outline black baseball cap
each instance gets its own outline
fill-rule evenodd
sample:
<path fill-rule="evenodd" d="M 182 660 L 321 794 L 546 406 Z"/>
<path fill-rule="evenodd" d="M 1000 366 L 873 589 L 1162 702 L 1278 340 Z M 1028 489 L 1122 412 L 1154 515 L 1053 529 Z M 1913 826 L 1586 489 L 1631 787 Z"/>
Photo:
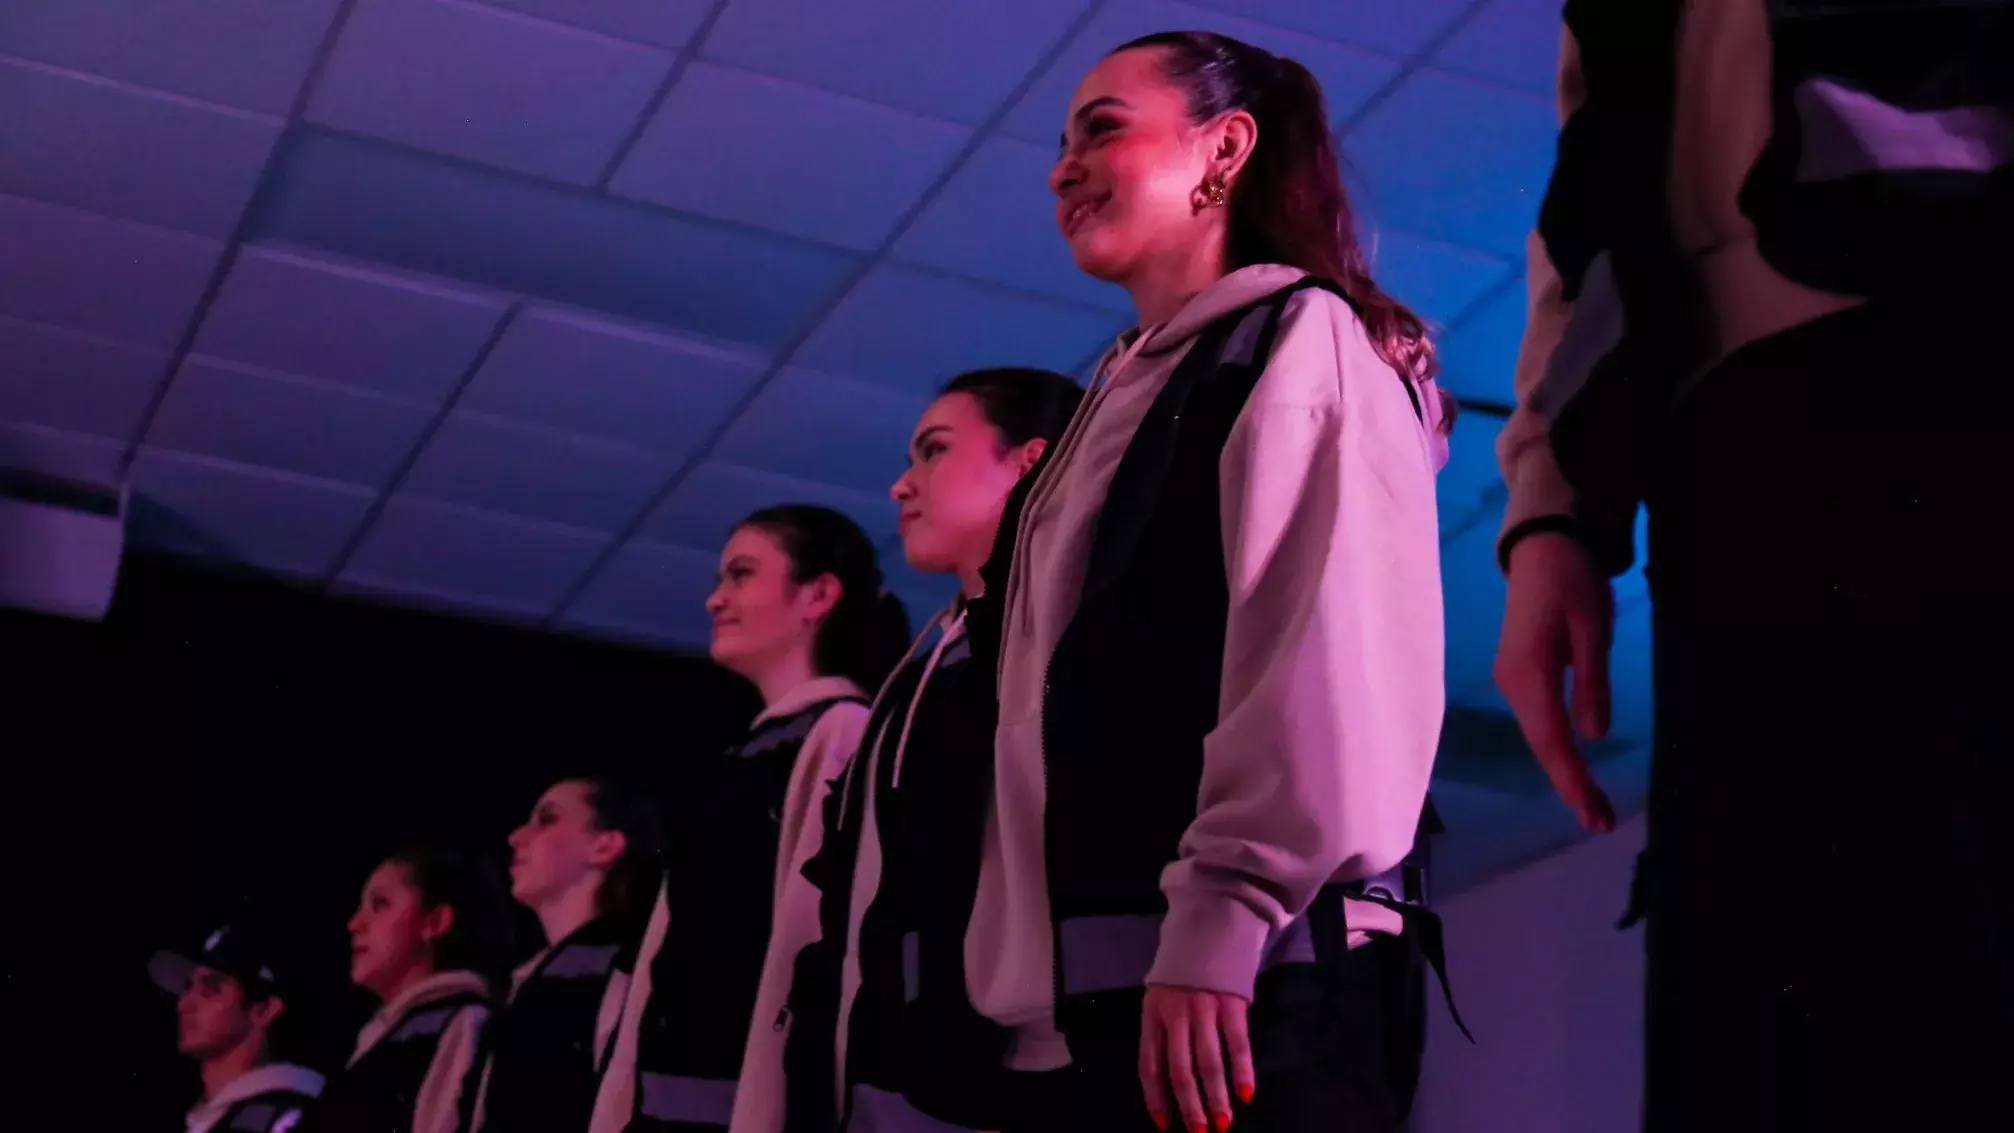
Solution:
<path fill-rule="evenodd" d="M 187 987 L 191 976 L 197 967 L 207 967 L 235 978 L 250 991 L 262 995 L 279 994 L 285 986 L 270 938 L 251 925 L 226 925 L 216 929 L 194 947 L 156 952 L 149 961 L 146 969 L 154 983 L 172 996 L 180 996 Z"/>

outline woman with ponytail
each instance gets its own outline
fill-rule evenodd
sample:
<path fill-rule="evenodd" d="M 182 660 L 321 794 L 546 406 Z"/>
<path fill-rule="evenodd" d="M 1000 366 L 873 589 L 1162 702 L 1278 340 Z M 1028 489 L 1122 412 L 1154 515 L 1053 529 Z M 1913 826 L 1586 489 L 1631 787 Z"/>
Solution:
<path fill-rule="evenodd" d="M 509 836 L 511 897 L 536 914 L 548 945 L 514 971 L 505 1005 L 484 1033 L 485 1053 L 470 1128 L 475 1133 L 545 1133 L 550 1130 L 582 1130 L 588 1122 L 602 1065 L 632 977 L 636 947 L 661 879 L 662 826 L 655 801 L 633 785 L 601 773 L 554 782 L 538 800 L 528 821 Z"/>
<path fill-rule="evenodd" d="M 982 575 L 1017 487 L 1062 434 L 1083 392 L 1069 377 L 1036 369 L 1000 368 L 963 373 L 944 386 L 913 428 L 907 468 L 893 486 L 906 560 L 920 572 L 957 577 L 961 592 L 925 628 L 874 700 L 864 745 L 827 801 L 821 850 L 803 870 L 820 895 L 817 941 L 805 948 L 775 937 L 764 970 L 758 1017 L 783 1023 L 751 1030 L 731 1133 L 829 1133 L 842 1122 L 860 1133 L 943 1133 L 1000 1127 L 982 1081 L 938 1074 L 939 1067 L 991 1062 L 991 1078 L 999 1077 L 998 1031 L 971 1013 L 962 976 L 965 933 L 976 880 L 992 749 L 993 654 L 978 641 L 998 637 L 972 628 L 987 617 Z"/>
<path fill-rule="evenodd" d="M 1080 412 L 1033 480 L 1008 553 L 995 558 L 984 590 L 1001 604 L 995 765 L 965 959 L 973 1008 L 1006 1032 L 1004 1063 L 1039 1111 L 1007 1115 L 1007 1129 L 1080 1130 L 1396 1130 L 1410 1104 L 1422 1036 L 1420 958 L 1436 936 L 1420 908 L 1416 850 L 1445 699 L 1435 483 L 1450 417 L 1422 321 L 1374 283 L 1356 239 L 1320 88 L 1302 65 L 1218 34 L 1157 34 L 1117 48 L 1087 75 L 1072 98 L 1051 180 L 1058 225 L 1081 271 L 1129 290 L 1140 320 L 1107 354 Z"/>
<path fill-rule="evenodd" d="M 742 1057 L 751 1027 L 769 1028 L 776 1020 L 754 1017 L 764 956 L 772 941 L 795 952 L 816 935 L 817 895 L 800 875 L 805 859 L 817 852 L 825 794 L 858 747 L 867 719 L 869 690 L 878 687 L 908 647 L 909 624 L 901 603 L 885 590 L 875 546 L 856 523 L 836 511 L 807 504 L 762 508 L 735 527 L 722 553 L 719 584 L 705 604 L 713 619 L 712 659 L 755 685 L 765 705 L 746 735 L 725 753 L 678 770 L 668 809 L 666 874 L 645 932 L 614 1045 L 593 1109 L 591 1133 L 724 1129 L 731 1119 Z"/>

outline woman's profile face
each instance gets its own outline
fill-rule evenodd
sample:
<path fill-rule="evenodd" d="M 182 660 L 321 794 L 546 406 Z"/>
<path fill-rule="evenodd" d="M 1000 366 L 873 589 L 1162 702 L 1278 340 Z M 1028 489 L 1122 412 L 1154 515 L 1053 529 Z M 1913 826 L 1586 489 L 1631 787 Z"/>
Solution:
<path fill-rule="evenodd" d="M 1186 93 L 1166 80 L 1159 65 L 1164 48 L 1135 48 L 1105 58 L 1085 76 L 1073 96 L 1063 132 L 1061 153 L 1049 176 L 1050 187 L 1057 197 L 1056 220 L 1079 269 L 1096 278 L 1123 285 L 1158 255 L 1178 253 L 1208 231 L 1198 220 L 1195 194 L 1211 171 L 1209 131 L 1197 130 L 1189 121 Z"/>
<path fill-rule="evenodd" d="M 890 490 L 900 509 L 900 530 L 907 562 L 919 572 L 948 574 L 977 571 L 990 555 L 1006 501 L 1020 477 L 1040 455 L 1044 442 L 1039 438 L 1021 446 L 1008 446 L 976 397 L 960 391 L 940 396 L 921 416 L 910 442 L 909 465 Z"/>
<path fill-rule="evenodd" d="M 352 945 L 350 974 L 352 982 L 388 1000 L 413 974 L 432 971 L 432 942 L 445 932 L 451 909 L 427 909 L 406 865 L 389 860 L 377 867 L 365 882 L 358 908 L 347 923 Z"/>
<path fill-rule="evenodd" d="M 714 622 L 710 654 L 717 663 L 747 678 L 795 649 L 808 648 L 814 639 L 819 618 L 830 605 L 820 606 L 815 587 L 794 582 L 794 564 L 780 540 L 759 526 L 743 526 L 735 531 L 721 553 L 718 584 L 705 605 Z"/>
<path fill-rule="evenodd" d="M 509 873 L 513 899 L 535 910 L 589 878 L 597 882 L 613 859 L 611 841 L 622 837 L 619 833 L 598 829 L 597 817 L 589 801 L 587 784 L 577 781 L 555 783 L 539 799 L 526 823 L 510 834 L 508 841 L 512 851 Z"/>

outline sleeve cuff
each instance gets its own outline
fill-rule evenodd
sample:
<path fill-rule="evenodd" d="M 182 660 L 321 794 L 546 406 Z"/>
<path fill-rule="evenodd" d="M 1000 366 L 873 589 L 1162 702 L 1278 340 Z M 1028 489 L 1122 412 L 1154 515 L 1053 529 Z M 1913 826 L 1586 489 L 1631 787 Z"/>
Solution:
<path fill-rule="evenodd" d="M 1171 900 L 1171 908 L 1163 924 L 1155 962 L 1147 978 L 1148 984 L 1210 991 L 1235 995 L 1250 1001 L 1271 928 L 1265 919 L 1240 900 L 1221 894 L 1194 894 Z"/>
<path fill-rule="evenodd" d="M 1498 540 L 1497 551 L 1498 564 L 1503 573 L 1508 574 L 1511 554 L 1518 543 L 1529 536 L 1548 533 L 1567 535 L 1578 540 L 1584 537 L 1581 526 L 1574 516 L 1562 514 L 1550 514 L 1527 519 L 1505 530 Z"/>

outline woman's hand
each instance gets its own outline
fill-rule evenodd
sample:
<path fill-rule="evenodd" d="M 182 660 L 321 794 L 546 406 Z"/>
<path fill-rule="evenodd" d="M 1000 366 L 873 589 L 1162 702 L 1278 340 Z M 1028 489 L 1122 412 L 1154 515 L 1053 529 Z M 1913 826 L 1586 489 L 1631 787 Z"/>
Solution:
<path fill-rule="evenodd" d="M 1232 1094 L 1247 1104 L 1251 1101 L 1256 1081 L 1247 1026 L 1247 1001 L 1237 995 L 1165 986 L 1149 986 L 1144 1002 L 1139 1071 L 1148 1111 L 1159 1128 L 1168 1129 L 1168 1099 L 1172 1092 L 1176 1108 L 1188 1133 L 1222 1132 L 1230 1127 Z"/>
<path fill-rule="evenodd" d="M 1585 739 L 1599 739 L 1608 732 L 1610 708 L 1608 661 L 1614 618 L 1612 593 L 1577 541 L 1563 534 L 1538 533 L 1521 540 L 1509 559 L 1506 606 L 1494 675 L 1528 742 L 1561 798 L 1573 809 L 1583 828 L 1606 833 L 1614 828 L 1613 806 L 1591 773 L 1576 743 L 1575 732 Z M 1566 670 L 1573 670 L 1571 715 L 1567 699 Z"/>

